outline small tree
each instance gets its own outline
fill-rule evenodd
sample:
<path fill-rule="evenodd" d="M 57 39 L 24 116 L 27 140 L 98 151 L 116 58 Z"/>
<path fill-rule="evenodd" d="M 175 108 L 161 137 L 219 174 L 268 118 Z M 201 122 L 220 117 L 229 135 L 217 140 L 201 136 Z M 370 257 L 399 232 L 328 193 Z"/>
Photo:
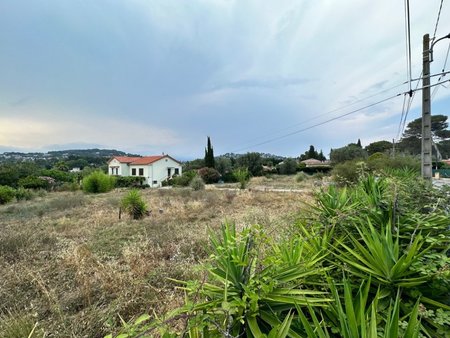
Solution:
<path fill-rule="evenodd" d="M 360 159 L 362 160 L 367 158 L 367 151 L 361 148 L 355 144 L 349 144 L 349 145 L 341 148 L 333 149 L 331 151 L 330 157 L 331 161 L 335 163 L 339 163 L 355 159 Z"/>
<path fill-rule="evenodd" d="M 219 180 L 221 176 L 219 172 L 213 168 L 205 167 L 198 170 L 198 174 L 203 180 L 206 184 L 217 183 Z"/>
<path fill-rule="evenodd" d="M 279 164 L 279 173 L 283 175 L 291 175 L 296 173 L 297 171 L 297 167 L 298 165 L 296 160 L 292 158 L 288 158 L 283 161 L 283 162 Z"/>
<path fill-rule="evenodd" d="M 236 179 L 240 184 L 240 189 L 245 189 L 248 182 L 250 178 L 250 174 L 247 168 L 240 168 L 233 171 L 233 174 Z"/>
<path fill-rule="evenodd" d="M 135 220 L 143 218 L 147 213 L 148 209 L 147 205 L 141 196 L 138 190 L 133 189 L 121 200 L 121 206 L 125 212 L 126 212 Z"/>

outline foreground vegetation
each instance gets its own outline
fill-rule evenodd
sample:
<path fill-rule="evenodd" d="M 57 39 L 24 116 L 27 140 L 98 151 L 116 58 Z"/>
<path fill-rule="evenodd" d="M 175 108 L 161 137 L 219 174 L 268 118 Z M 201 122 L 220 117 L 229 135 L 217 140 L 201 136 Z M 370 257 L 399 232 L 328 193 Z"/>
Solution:
<path fill-rule="evenodd" d="M 262 225 L 249 226 L 239 233 L 233 223 L 224 223 L 220 233 L 211 233 L 211 251 L 198 276 L 190 280 L 176 280 L 186 295 L 184 305 L 164 316 L 142 315 L 137 321 L 126 324 L 125 336 L 208 337 L 448 337 L 450 332 L 450 260 L 448 256 L 450 242 L 449 191 L 434 191 L 418 179 L 415 170 L 390 170 L 381 176 L 365 175 L 353 187 L 340 189 L 332 186 L 316 194 L 316 202 L 311 204 L 293 224 L 275 235 Z"/>
<path fill-rule="evenodd" d="M 177 189 L 141 190 L 140 194 L 147 205 L 149 216 L 134 221 L 122 204 L 130 192 L 124 188 L 103 194 L 85 194 L 80 191 L 52 192 L 38 191 L 32 200 L 13 201 L 0 207 L 0 337 L 27 337 L 37 323 L 32 337 L 102 337 L 121 328 L 121 318 L 128 322 L 142 313 L 150 313 L 159 316 L 182 305 L 185 296 L 174 280 L 197 279 L 202 274 L 193 267 L 207 258 L 208 233 L 220 229 L 220 224 L 227 220 L 234 221 L 238 230 L 252 224 L 259 224 L 270 233 L 288 228 L 294 222 L 303 202 L 311 199 L 311 195 L 305 193 L 217 190 L 211 189 L 196 191 L 190 188 Z M 303 189 L 310 190 L 312 182 L 304 182 Z M 120 206 L 124 212 L 119 220 Z"/>

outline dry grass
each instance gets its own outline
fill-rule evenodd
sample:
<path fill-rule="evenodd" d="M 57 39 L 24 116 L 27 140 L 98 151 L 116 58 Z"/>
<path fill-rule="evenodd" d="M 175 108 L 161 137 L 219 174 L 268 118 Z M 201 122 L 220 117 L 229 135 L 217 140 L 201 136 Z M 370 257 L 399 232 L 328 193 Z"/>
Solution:
<path fill-rule="evenodd" d="M 21 202 L 0 207 L 0 291 L 0 317 L 5 324 L 0 326 L 0 337 L 21 335 L 38 323 L 33 337 L 101 337 L 120 326 L 119 313 L 126 321 L 144 312 L 161 314 L 181 304 L 183 297 L 169 279 L 185 279 L 198 277 L 194 266 L 207 257 L 208 233 L 217 229 L 224 220 L 234 221 L 240 228 L 257 223 L 278 234 L 293 223 L 302 204 L 311 195 L 297 192 L 277 192 L 249 190 L 240 191 L 218 190 L 193 191 L 189 189 L 143 190 L 143 196 L 149 205 L 152 214 L 141 221 L 134 221 L 125 216 L 119 219 L 119 202 L 126 191 L 116 191 L 99 195 L 84 195 L 80 193 L 56 192 L 32 201 Z"/>

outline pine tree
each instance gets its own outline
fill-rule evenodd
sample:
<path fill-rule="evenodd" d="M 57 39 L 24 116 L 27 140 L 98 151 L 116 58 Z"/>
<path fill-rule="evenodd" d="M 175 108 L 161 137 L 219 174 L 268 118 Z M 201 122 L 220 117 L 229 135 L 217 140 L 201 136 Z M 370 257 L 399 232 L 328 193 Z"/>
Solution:
<path fill-rule="evenodd" d="M 360 139 L 358 139 L 357 146 L 361 148 L 362 148 L 361 142 Z"/>
<path fill-rule="evenodd" d="M 205 149 L 205 165 L 206 167 L 215 168 L 215 163 L 213 149 L 211 143 L 209 135 L 207 138 L 207 146 Z"/>

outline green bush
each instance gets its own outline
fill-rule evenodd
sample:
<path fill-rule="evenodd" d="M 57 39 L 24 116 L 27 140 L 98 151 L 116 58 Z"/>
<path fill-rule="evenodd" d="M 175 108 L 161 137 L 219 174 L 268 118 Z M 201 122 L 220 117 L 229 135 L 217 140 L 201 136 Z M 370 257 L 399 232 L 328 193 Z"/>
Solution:
<path fill-rule="evenodd" d="M 367 163 L 369 170 L 374 171 L 380 171 L 388 169 L 388 168 L 393 169 L 412 169 L 418 172 L 420 171 L 420 159 L 410 156 L 400 156 L 392 157 L 379 153 L 375 153 L 369 157 Z"/>
<path fill-rule="evenodd" d="M 82 188 L 84 192 L 91 193 L 102 193 L 107 192 L 113 189 L 115 185 L 115 178 L 112 176 L 110 176 L 101 171 L 95 171 L 88 176 L 83 179 L 82 184 Z"/>
<path fill-rule="evenodd" d="M 135 220 L 143 218 L 147 213 L 148 209 L 147 205 L 141 196 L 138 190 L 133 189 L 121 200 L 121 206 L 125 212 L 126 212 Z"/>
<path fill-rule="evenodd" d="M 5 204 L 13 200 L 15 196 L 15 189 L 12 188 L 8 186 L 0 186 L 0 204 Z"/>
<path fill-rule="evenodd" d="M 25 200 L 31 200 L 34 196 L 33 192 L 31 190 L 23 188 L 24 187 L 19 187 L 15 192 L 15 196 L 18 201 Z"/>
<path fill-rule="evenodd" d="M 116 187 L 138 187 L 142 186 L 145 180 L 145 178 L 141 176 L 117 176 L 115 177 L 116 181 Z"/>
<path fill-rule="evenodd" d="M 248 169 L 246 168 L 240 168 L 233 171 L 233 174 L 235 178 L 240 184 L 240 189 L 245 189 L 249 180 L 250 180 L 250 174 Z"/>
<path fill-rule="evenodd" d="M 76 182 L 64 182 L 64 183 L 60 185 L 55 188 L 56 191 L 70 191 L 74 192 L 80 190 L 80 185 Z"/>
<path fill-rule="evenodd" d="M 41 175 L 54 178 L 56 181 L 61 182 L 71 182 L 74 180 L 75 176 L 73 173 L 69 173 L 61 170 L 55 169 L 47 169 L 42 171 L 41 170 Z"/>
<path fill-rule="evenodd" d="M 353 184 L 357 182 L 360 175 L 361 167 L 361 163 L 365 163 L 358 160 L 352 160 L 335 165 L 331 173 L 334 179 L 338 184 L 343 185 L 348 185 Z"/>
<path fill-rule="evenodd" d="M 205 184 L 202 178 L 198 176 L 196 176 L 191 180 L 190 184 L 190 186 L 193 190 L 197 191 L 206 189 L 205 188 Z"/>
<path fill-rule="evenodd" d="M 279 174 L 284 175 L 291 175 L 296 173 L 298 165 L 296 160 L 292 158 L 288 158 L 286 159 L 278 165 L 278 168 Z"/>
<path fill-rule="evenodd" d="M 206 184 L 217 183 L 219 180 L 221 176 L 219 172 L 215 169 L 213 168 L 205 167 L 198 170 L 198 174 L 203 180 Z"/>
<path fill-rule="evenodd" d="M 49 181 L 43 178 L 34 176 L 29 176 L 19 180 L 19 186 L 20 186 L 26 189 L 43 189 L 47 190 L 51 187 Z"/>
<path fill-rule="evenodd" d="M 192 180 L 197 174 L 195 170 L 190 170 L 183 172 L 182 176 L 176 176 L 172 178 L 172 179 L 168 181 L 168 184 L 172 186 L 180 186 L 185 187 L 189 186 Z"/>

